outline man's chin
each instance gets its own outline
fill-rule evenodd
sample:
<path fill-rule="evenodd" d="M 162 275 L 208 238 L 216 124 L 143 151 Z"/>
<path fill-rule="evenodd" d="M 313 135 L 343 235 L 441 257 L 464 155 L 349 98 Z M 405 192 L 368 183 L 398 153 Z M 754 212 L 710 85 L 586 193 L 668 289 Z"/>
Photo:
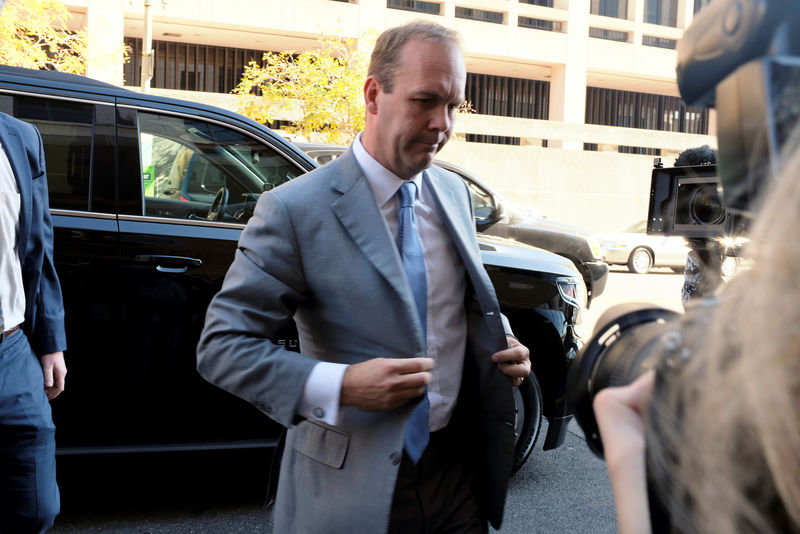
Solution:
<path fill-rule="evenodd" d="M 434 160 L 435 152 L 427 156 L 418 158 L 414 163 L 414 167 L 415 173 L 413 174 L 417 174 L 427 169 L 432 165 Z"/>

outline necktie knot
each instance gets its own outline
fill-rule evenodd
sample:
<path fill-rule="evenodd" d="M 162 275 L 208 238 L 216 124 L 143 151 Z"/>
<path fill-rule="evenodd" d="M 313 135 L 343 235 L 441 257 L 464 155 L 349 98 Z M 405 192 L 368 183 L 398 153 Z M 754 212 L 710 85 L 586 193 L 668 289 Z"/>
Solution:
<path fill-rule="evenodd" d="M 415 198 L 416 188 L 416 183 L 409 181 L 405 181 L 400 188 L 401 204 L 401 208 L 413 208 Z"/>

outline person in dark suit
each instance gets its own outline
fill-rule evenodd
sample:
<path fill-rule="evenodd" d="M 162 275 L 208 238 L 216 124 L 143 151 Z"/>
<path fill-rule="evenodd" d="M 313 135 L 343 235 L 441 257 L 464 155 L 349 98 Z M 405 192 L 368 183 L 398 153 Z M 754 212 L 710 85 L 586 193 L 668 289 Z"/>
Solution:
<path fill-rule="evenodd" d="M 468 188 L 457 175 L 430 165 L 451 134 L 457 109 L 464 102 L 466 71 L 455 32 L 433 23 L 417 22 L 385 31 L 376 41 L 365 86 L 366 128 L 343 155 L 326 165 L 262 195 L 241 237 L 237 253 L 221 289 L 209 307 L 198 350 L 198 370 L 207 380 L 247 400 L 288 429 L 274 513 L 275 532 L 460 532 L 488 532 L 488 523 L 500 527 L 514 448 L 514 389 L 530 372 L 529 350 L 514 339 L 480 258 Z M 293 319 L 298 327 L 301 353 L 294 353 L 272 341 Z"/>
<path fill-rule="evenodd" d="M 0 533 L 44 532 L 52 525 L 61 505 L 55 474 L 55 432 L 49 402 L 63 391 L 66 372 L 63 352 L 66 348 L 62 294 L 53 261 L 53 230 L 49 210 L 48 191 L 42 140 L 36 127 L 0 113 L 0 280 Z"/>

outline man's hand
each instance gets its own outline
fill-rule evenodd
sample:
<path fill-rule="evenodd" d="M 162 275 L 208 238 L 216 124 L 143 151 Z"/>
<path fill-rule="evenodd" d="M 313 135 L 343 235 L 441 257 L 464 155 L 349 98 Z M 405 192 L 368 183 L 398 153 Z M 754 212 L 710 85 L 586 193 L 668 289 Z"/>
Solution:
<path fill-rule="evenodd" d="M 63 391 L 65 386 L 65 378 L 67 371 L 63 352 L 59 351 L 54 353 L 45 354 L 40 357 L 40 362 L 42 367 L 44 379 L 44 388 L 49 400 L 53 399 Z"/>
<path fill-rule="evenodd" d="M 511 336 L 507 336 L 508 348 L 492 355 L 492 360 L 496 363 L 501 371 L 512 378 L 513 387 L 518 387 L 530 373 L 531 369 L 531 365 L 528 348 L 523 345 L 517 340 Z"/>
<path fill-rule="evenodd" d="M 434 363 L 432 358 L 375 358 L 361 363 L 350 365 L 345 372 L 342 383 L 340 398 L 342 405 L 350 405 L 366 411 L 393 409 L 424 393 L 424 388 L 430 381 Z"/>

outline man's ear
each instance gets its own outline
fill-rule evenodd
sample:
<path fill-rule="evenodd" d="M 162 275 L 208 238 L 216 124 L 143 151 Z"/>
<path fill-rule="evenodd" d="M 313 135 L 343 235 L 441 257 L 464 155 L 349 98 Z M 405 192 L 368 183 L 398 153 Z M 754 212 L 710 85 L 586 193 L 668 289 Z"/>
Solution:
<path fill-rule="evenodd" d="M 381 86 L 380 82 L 376 76 L 372 75 L 367 77 L 364 86 L 364 94 L 365 106 L 367 114 L 377 114 L 377 102 L 381 90 Z"/>

